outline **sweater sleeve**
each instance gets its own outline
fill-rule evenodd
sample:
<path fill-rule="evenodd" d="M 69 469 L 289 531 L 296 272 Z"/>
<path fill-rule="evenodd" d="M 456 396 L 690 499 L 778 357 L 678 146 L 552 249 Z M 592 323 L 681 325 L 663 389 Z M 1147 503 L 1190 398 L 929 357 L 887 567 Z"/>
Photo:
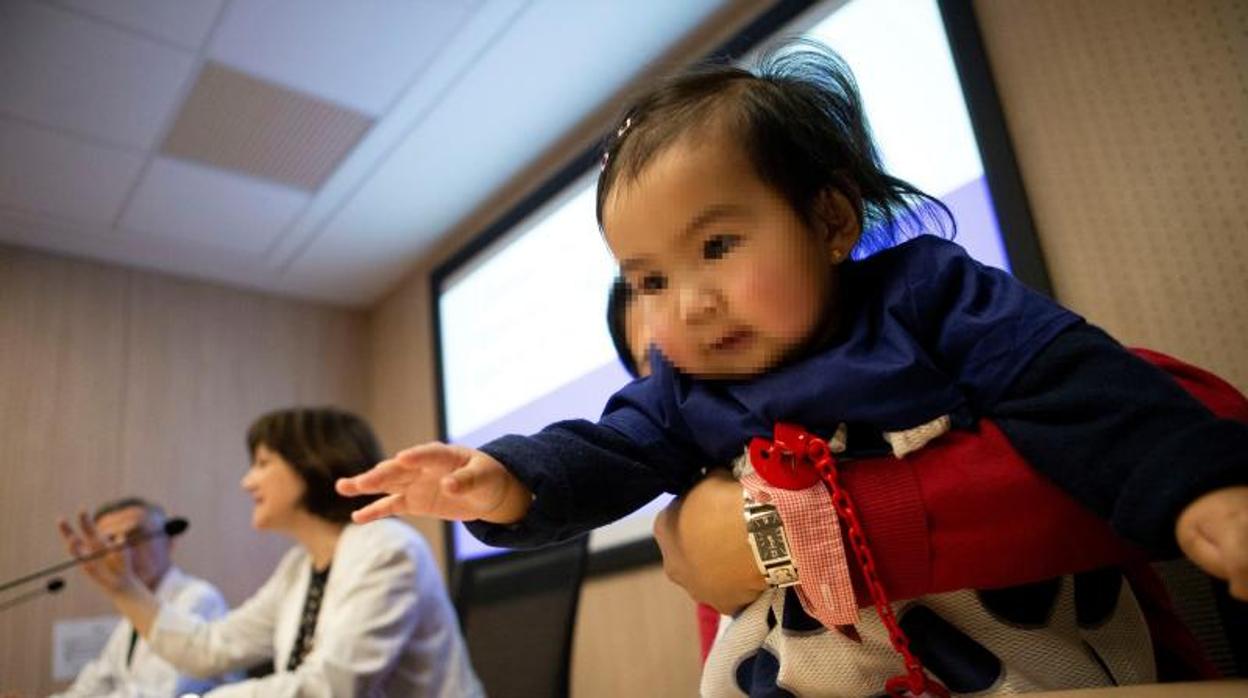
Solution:
<path fill-rule="evenodd" d="M 524 520 L 511 525 L 498 525 L 480 521 L 466 523 L 468 530 L 481 541 L 492 546 L 518 548 L 533 547 L 569 539 L 626 516 L 664 492 L 683 493 L 702 475 L 696 458 L 665 457 L 637 446 L 634 441 L 612 427 L 581 420 L 557 423 L 530 437 L 505 436 L 482 447 L 484 451 L 504 464 L 534 495 L 534 502 Z"/>
<path fill-rule="evenodd" d="M 1092 326 L 1078 325 L 1061 334 L 1034 357 L 999 402 L 984 409 L 1032 466 L 1094 512 L 1109 521 L 1116 532 L 1161 557 L 1178 554 L 1173 528 L 1183 508 L 1201 495 L 1226 486 L 1248 483 L 1248 424 L 1217 417 L 1166 374 L 1128 351 L 1105 333 Z"/>
<path fill-rule="evenodd" d="M 252 597 L 222 618 L 211 620 L 198 617 L 171 604 L 162 604 L 146 639 L 154 651 L 180 670 L 193 676 L 208 677 L 229 671 L 245 669 L 273 656 L 273 633 L 281 600 L 291 582 L 298 554 L 290 550 L 268 580 Z"/>
<path fill-rule="evenodd" d="M 906 282 L 906 304 L 900 309 L 918 340 L 932 354 L 931 358 L 946 370 L 970 399 L 981 404 L 997 401 L 1039 351 L 1062 332 L 1083 321 L 1079 316 L 1027 287 L 1006 272 L 977 262 L 958 245 L 928 235 L 915 240 L 921 253 L 898 257 L 899 269 L 891 272 Z"/>

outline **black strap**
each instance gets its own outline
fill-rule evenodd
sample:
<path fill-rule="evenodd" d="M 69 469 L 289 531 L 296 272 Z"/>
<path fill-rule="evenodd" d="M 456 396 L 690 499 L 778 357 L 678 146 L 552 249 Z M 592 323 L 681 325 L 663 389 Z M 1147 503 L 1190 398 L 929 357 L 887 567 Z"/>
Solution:
<path fill-rule="evenodd" d="M 325 585 L 329 576 L 330 568 L 319 571 L 312 570 L 299 628 L 292 650 L 287 663 L 286 671 L 295 671 L 307 655 L 312 649 L 316 625 L 324 592 Z"/>
<path fill-rule="evenodd" d="M 137 629 L 132 629 L 129 642 L 126 658 L 126 667 L 130 667 L 139 636 Z"/>

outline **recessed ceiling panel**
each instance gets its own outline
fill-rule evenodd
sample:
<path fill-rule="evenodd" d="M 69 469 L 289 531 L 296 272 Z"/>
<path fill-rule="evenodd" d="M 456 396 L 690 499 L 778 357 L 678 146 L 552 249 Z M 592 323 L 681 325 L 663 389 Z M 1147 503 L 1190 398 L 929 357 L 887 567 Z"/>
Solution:
<path fill-rule="evenodd" d="M 302 94 L 214 63 L 208 63 L 201 72 L 161 150 L 167 154 L 257 176 L 309 190 L 318 188 L 371 126 L 373 118 L 306 94 Z"/>
<path fill-rule="evenodd" d="M 160 129 L 174 109 L 181 87 L 193 68 L 193 55 L 48 5 L 6 0 L 0 3 L 0 112 L 111 143 L 143 149 L 152 146 Z"/>
<path fill-rule="evenodd" d="M 84 222 L 108 225 L 115 219 L 129 190 L 139 173 L 144 158 L 132 152 L 93 145 L 53 132 L 10 120 L 0 118 L 0 205 Z"/>
<path fill-rule="evenodd" d="M 108 0 L 54 0 L 54 4 L 156 37 L 163 39 L 188 49 L 197 49 L 204 41 L 220 8 L 222 0 Z"/>
<path fill-rule="evenodd" d="M 306 192 L 262 180 L 158 156 L 144 175 L 120 223 L 122 228 L 157 235 L 190 239 L 204 245 L 233 249 L 255 254 L 263 252 L 310 198 Z"/>
<path fill-rule="evenodd" d="M 209 48 L 209 58 L 296 89 L 321 96 L 369 114 L 381 114 L 479 3 L 471 0 L 271 0 L 267 2 L 235 2 L 229 6 Z"/>

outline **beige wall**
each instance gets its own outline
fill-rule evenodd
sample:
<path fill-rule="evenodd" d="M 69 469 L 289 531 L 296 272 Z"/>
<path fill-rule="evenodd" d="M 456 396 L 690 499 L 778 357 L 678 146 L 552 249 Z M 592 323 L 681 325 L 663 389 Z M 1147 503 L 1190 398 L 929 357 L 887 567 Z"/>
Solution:
<path fill-rule="evenodd" d="M 176 557 L 185 568 L 216 582 L 233 605 L 246 598 L 267 577 L 288 541 L 249 529 L 251 503 L 237 486 L 248 461 L 243 440 L 248 422 L 267 409 L 299 403 L 331 403 L 361 411 L 367 406 L 366 336 L 364 315 L 140 272 L 0 246 L 0 546 L 0 576 L 8 577 L 59 561 L 65 556 L 54 531 L 54 518 L 129 492 L 150 497 L 193 522 L 179 542 Z M 45 696 L 51 689 L 51 620 L 109 614 L 111 608 L 79 572 L 70 572 L 63 593 L 9 611 L 0 618 L 0 687 Z"/>
<path fill-rule="evenodd" d="M 1125 342 L 1170 352 L 1220 373 L 1243 391 L 1248 384 L 1248 195 L 1248 1 L 1234 0 L 981 0 L 975 4 L 1057 297 Z"/>

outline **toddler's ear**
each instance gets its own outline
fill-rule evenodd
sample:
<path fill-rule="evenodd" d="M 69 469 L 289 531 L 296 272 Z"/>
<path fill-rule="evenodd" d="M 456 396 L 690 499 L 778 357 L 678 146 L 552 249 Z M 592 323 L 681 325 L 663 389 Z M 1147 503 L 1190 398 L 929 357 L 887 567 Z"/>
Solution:
<path fill-rule="evenodd" d="M 819 231 L 825 239 L 830 260 L 834 263 L 839 263 L 849 258 L 850 252 L 857 243 L 861 233 L 861 226 L 856 202 L 836 187 L 829 187 L 819 194 L 816 213 L 817 224 L 823 229 Z"/>

